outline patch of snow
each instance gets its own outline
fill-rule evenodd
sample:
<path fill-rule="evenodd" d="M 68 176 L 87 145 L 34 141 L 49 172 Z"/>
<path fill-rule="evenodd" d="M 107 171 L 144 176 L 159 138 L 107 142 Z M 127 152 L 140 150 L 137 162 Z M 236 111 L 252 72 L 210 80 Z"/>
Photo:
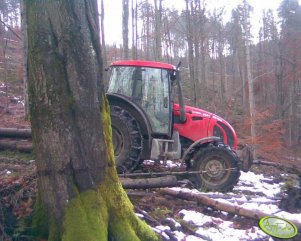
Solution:
<path fill-rule="evenodd" d="M 170 237 L 163 231 L 170 231 L 170 227 L 166 226 L 158 226 L 151 228 L 156 232 L 162 235 L 166 240 L 170 240 Z"/>
<path fill-rule="evenodd" d="M 181 166 L 181 162 L 177 162 L 169 160 L 167 160 L 166 165 L 166 166 L 171 168 L 176 167 L 180 167 Z"/>
<path fill-rule="evenodd" d="M 255 193 L 261 193 L 266 196 L 272 198 L 274 198 L 280 191 L 280 189 L 283 184 L 282 183 L 276 184 L 278 183 L 270 184 L 262 181 L 264 180 L 268 180 L 261 174 L 256 174 L 252 172 L 241 172 L 240 180 L 239 181 L 236 187 L 235 186 L 233 190 L 234 192 L 241 191 L 247 191 Z"/>
<path fill-rule="evenodd" d="M 206 236 L 212 240 L 222 240 L 226 241 L 227 240 L 231 241 L 236 240 L 258 240 L 270 237 L 262 231 L 257 227 L 253 227 L 249 229 L 243 230 L 245 229 L 237 229 L 233 228 L 233 222 L 229 221 L 225 221 L 221 219 L 208 216 L 198 212 L 185 210 L 181 210 L 180 213 L 184 215 L 183 220 L 187 222 L 193 223 L 199 227 L 196 232 L 201 235 Z M 269 239 L 272 240 L 274 239 Z"/>
<path fill-rule="evenodd" d="M 146 164 L 155 164 L 155 161 L 153 160 L 144 160 L 143 163 Z"/>
<path fill-rule="evenodd" d="M 139 213 L 136 213 L 136 217 L 137 216 L 140 218 L 144 218 L 144 215 Z"/>
<path fill-rule="evenodd" d="M 254 202 L 255 203 L 245 203 L 241 205 L 240 206 L 247 209 L 252 210 L 259 210 L 268 214 L 272 214 L 280 211 L 277 205 L 271 204 L 262 204 Z"/>
<path fill-rule="evenodd" d="M 183 220 L 187 222 L 193 222 L 195 225 L 200 226 L 204 225 L 204 224 L 212 221 L 212 217 L 204 215 L 204 214 L 198 212 L 186 210 L 181 210 L 179 213 L 183 215 Z"/>
<path fill-rule="evenodd" d="M 180 228 L 181 226 L 182 225 L 173 219 L 171 218 L 166 218 L 166 220 L 172 222 L 176 228 Z"/>
<path fill-rule="evenodd" d="M 25 101 L 23 100 L 19 101 L 18 100 L 18 104 L 22 104 L 20 105 L 25 106 Z"/>
<path fill-rule="evenodd" d="M 282 218 L 286 219 L 294 223 L 294 221 L 300 222 L 301 218 L 301 213 L 291 213 L 284 211 L 280 211 L 282 212 L 278 212 L 277 215 L 278 216 Z"/>
<path fill-rule="evenodd" d="M 179 241 L 203 241 L 204 239 L 194 236 L 190 235 L 185 235 L 184 233 L 177 231 L 173 233 L 177 239 Z"/>
<path fill-rule="evenodd" d="M 170 227 L 168 226 L 158 225 L 160 226 L 156 226 L 155 228 L 161 231 L 170 231 Z"/>

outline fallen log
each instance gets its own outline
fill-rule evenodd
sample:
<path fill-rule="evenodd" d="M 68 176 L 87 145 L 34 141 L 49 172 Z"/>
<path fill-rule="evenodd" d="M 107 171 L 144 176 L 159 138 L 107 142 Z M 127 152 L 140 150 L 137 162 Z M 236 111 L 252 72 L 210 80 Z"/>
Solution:
<path fill-rule="evenodd" d="M 252 210 L 244 208 L 234 204 L 218 201 L 214 199 L 208 197 L 200 193 L 196 193 L 189 190 L 190 191 L 178 190 L 174 190 L 165 188 L 160 190 L 160 193 L 187 200 L 192 201 L 194 201 L 213 208 L 219 210 L 246 217 L 249 218 L 258 220 L 262 218 L 267 216 L 271 216 L 271 214 L 270 213 L 266 213 L 259 210 Z M 301 222 L 296 220 L 291 221 L 300 229 L 301 229 Z"/>
<path fill-rule="evenodd" d="M 4 139 L 0 139 L 0 150 L 16 150 L 22 152 L 31 152 L 32 150 L 32 142 L 31 142 L 27 140 L 18 140 Z"/>
<path fill-rule="evenodd" d="M 0 137 L 4 137 L 21 138 L 31 138 L 31 129 L 27 129 L 11 128 L 0 128 Z"/>
<path fill-rule="evenodd" d="M 124 178 L 120 177 L 120 182 L 121 180 L 122 186 L 126 189 L 144 189 L 153 188 L 172 187 L 179 186 L 179 182 L 178 184 L 177 179 L 175 176 L 167 176 L 163 177 L 149 178 L 140 179 L 136 179 Z"/>

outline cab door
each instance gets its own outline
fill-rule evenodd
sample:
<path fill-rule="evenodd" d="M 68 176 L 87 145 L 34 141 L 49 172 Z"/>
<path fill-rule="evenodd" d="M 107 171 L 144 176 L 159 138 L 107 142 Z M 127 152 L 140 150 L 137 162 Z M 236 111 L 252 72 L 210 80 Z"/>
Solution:
<path fill-rule="evenodd" d="M 145 68 L 142 72 L 142 78 L 143 82 L 142 89 L 142 98 L 141 107 L 146 113 L 150 121 L 152 129 L 153 136 L 162 135 L 171 137 L 172 123 L 172 116 L 170 94 L 170 88 L 169 71 L 165 69 L 155 68 Z"/>

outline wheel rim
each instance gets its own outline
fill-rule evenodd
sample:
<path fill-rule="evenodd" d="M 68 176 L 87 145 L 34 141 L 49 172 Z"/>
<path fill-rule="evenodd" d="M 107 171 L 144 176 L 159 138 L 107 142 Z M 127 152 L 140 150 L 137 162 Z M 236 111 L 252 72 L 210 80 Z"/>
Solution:
<path fill-rule="evenodd" d="M 114 148 L 114 151 L 115 157 L 118 157 L 124 148 L 123 142 L 124 144 L 124 138 L 122 134 L 119 130 L 112 126 L 112 140 Z"/>
<path fill-rule="evenodd" d="M 200 170 L 203 171 L 205 171 L 205 173 L 201 174 L 201 178 L 207 183 L 211 184 L 216 185 L 223 183 L 228 177 L 230 175 L 230 171 L 225 170 L 227 167 L 228 166 L 226 161 L 220 158 L 213 158 L 203 162 L 203 165 L 200 166 Z"/>

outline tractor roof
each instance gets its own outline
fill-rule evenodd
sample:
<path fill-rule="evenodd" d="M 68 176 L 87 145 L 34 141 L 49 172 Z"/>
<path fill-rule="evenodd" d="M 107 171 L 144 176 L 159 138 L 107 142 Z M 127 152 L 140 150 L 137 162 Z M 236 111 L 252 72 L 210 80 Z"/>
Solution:
<path fill-rule="evenodd" d="M 116 61 L 111 64 L 111 66 L 139 66 L 144 67 L 159 68 L 173 70 L 177 69 L 176 68 L 174 65 L 166 63 L 150 61 L 138 60 L 124 60 L 120 61 Z"/>

